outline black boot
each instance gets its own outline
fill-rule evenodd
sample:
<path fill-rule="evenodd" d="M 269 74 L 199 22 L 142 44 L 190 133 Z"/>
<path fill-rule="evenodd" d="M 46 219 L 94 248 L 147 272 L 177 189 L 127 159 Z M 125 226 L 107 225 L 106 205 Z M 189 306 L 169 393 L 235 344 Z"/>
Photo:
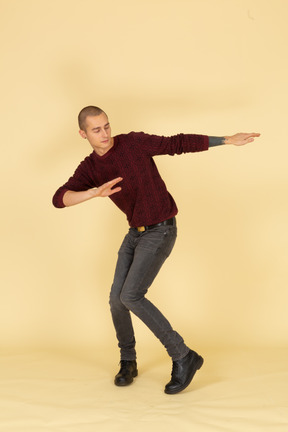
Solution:
<path fill-rule="evenodd" d="M 133 378 L 137 376 L 138 374 L 137 365 L 136 360 L 131 361 L 125 360 L 121 360 L 120 363 L 120 370 L 118 374 L 115 377 L 114 383 L 118 386 L 126 386 L 132 383 L 133 382 Z"/>
<path fill-rule="evenodd" d="M 173 365 L 171 377 L 171 381 L 165 386 L 165 393 L 170 394 L 175 394 L 185 389 L 191 382 L 197 370 L 200 369 L 204 362 L 203 358 L 194 351 L 190 350 L 187 355 L 183 358 L 177 361 L 173 361 Z"/>

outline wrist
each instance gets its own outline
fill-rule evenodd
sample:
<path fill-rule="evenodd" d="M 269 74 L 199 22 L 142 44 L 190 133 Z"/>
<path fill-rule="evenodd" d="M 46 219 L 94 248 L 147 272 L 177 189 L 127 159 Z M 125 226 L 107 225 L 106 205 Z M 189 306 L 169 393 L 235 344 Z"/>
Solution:
<path fill-rule="evenodd" d="M 89 196 L 89 198 L 93 198 L 99 196 L 98 189 L 99 188 L 92 188 L 88 190 L 87 191 L 87 192 Z"/>
<path fill-rule="evenodd" d="M 224 136 L 223 139 L 223 144 L 229 145 L 232 144 L 230 140 L 231 137 L 229 136 Z"/>

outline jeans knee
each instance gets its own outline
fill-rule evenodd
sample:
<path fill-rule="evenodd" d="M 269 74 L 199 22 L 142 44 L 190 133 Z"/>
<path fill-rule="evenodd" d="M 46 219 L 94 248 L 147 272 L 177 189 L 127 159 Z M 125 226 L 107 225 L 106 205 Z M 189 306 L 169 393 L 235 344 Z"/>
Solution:
<path fill-rule="evenodd" d="M 125 293 L 121 293 L 120 298 L 121 303 L 128 309 L 133 311 L 134 308 L 138 301 L 139 302 L 141 300 L 142 296 L 139 296 L 128 294 L 124 292 Z"/>
<path fill-rule="evenodd" d="M 123 308 L 123 304 L 121 300 L 120 301 L 120 296 L 115 294 L 112 292 L 111 291 L 109 299 L 109 303 L 111 310 L 118 310 Z"/>

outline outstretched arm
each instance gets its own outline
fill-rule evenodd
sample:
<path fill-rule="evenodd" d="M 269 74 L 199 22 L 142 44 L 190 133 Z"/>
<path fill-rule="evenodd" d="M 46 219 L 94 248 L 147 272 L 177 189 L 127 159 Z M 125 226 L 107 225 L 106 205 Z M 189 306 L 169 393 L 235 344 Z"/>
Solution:
<path fill-rule="evenodd" d="M 123 180 L 120 176 L 117 178 L 112 180 L 104 184 L 97 188 L 92 188 L 85 191 L 81 191 L 77 192 L 69 190 L 64 194 L 63 198 L 63 202 L 66 207 L 72 206 L 83 202 L 96 197 L 107 197 L 111 195 L 120 191 L 122 189 L 119 186 L 113 189 L 112 188 L 118 183 Z"/>
<path fill-rule="evenodd" d="M 225 135 L 223 144 L 230 144 L 238 146 L 241 146 L 254 141 L 254 138 L 260 136 L 260 133 L 238 133 L 232 136 L 226 136 Z"/>

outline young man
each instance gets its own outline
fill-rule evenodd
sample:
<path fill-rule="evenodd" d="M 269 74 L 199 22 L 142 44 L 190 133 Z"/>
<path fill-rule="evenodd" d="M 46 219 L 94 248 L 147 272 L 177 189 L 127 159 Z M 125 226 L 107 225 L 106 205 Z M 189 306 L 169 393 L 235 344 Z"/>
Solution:
<path fill-rule="evenodd" d="M 130 312 L 139 317 L 163 344 L 172 359 L 172 369 L 171 380 L 165 387 L 166 394 L 175 394 L 185 389 L 190 383 L 195 373 L 203 365 L 203 358 L 185 345 L 183 338 L 173 329 L 168 321 L 163 315 L 145 296 L 149 288 L 164 262 L 171 252 L 176 239 L 177 230 L 175 217 L 178 211 L 173 197 L 169 194 L 153 160 L 153 156 L 165 154 L 170 155 L 208 150 L 212 145 L 231 144 L 240 146 L 253 141 L 260 133 L 239 133 L 233 136 L 213 137 L 202 135 L 181 134 L 169 137 L 165 137 L 133 132 L 112 137 L 108 118 L 104 111 L 97 107 L 89 106 L 82 109 L 78 117 L 81 138 L 88 140 L 93 149 L 92 153 L 81 162 L 74 174 L 63 186 L 58 189 L 53 198 L 53 205 L 59 208 L 72 206 L 97 197 L 109 197 L 126 215 L 130 228 L 118 252 L 118 259 L 110 295 L 110 306 L 121 355 L 120 370 L 114 381 L 116 386 L 125 386 L 131 383 L 138 373 L 137 369 L 134 332 Z"/>

